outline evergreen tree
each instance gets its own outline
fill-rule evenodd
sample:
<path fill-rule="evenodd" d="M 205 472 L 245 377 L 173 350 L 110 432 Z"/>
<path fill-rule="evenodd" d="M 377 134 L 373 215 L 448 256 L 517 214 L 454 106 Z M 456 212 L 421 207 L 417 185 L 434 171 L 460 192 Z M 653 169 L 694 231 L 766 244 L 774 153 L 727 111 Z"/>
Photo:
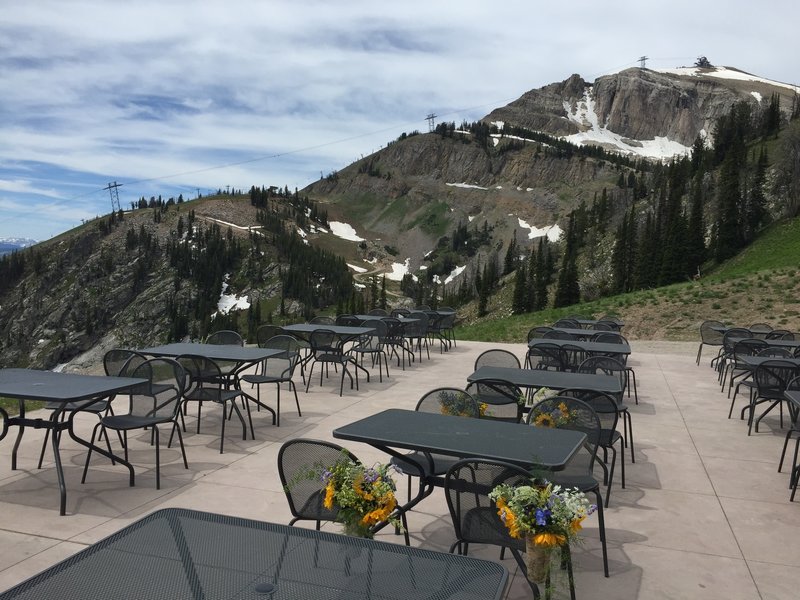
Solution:
<path fill-rule="evenodd" d="M 561 307 L 576 304 L 580 302 L 580 292 L 577 269 L 577 247 L 575 218 L 570 214 L 570 220 L 568 225 L 565 246 L 554 301 L 554 307 Z"/>
<path fill-rule="evenodd" d="M 535 310 L 542 310 L 547 307 L 548 297 L 548 286 L 550 282 L 553 263 L 547 236 L 540 237 L 536 258 L 535 300 Z"/>
<path fill-rule="evenodd" d="M 755 237 L 756 233 L 763 223 L 766 215 L 766 200 L 764 189 L 766 182 L 766 178 L 768 161 L 766 149 L 762 146 L 756 164 L 745 207 L 742 232 L 745 243 L 750 243 Z"/>
<path fill-rule="evenodd" d="M 518 262 L 517 251 L 516 230 L 513 237 L 509 243 L 505 257 L 504 264 L 503 274 L 507 275 L 514 271 Z"/>
<path fill-rule="evenodd" d="M 512 311 L 515 314 L 522 314 L 528 311 L 528 282 L 526 274 L 525 264 L 521 263 L 516 267 L 515 278 L 515 282 L 513 294 Z"/>
<path fill-rule="evenodd" d="M 686 247 L 686 262 L 690 276 L 698 273 L 701 266 L 705 260 L 706 249 L 705 246 L 705 233 L 703 209 L 704 203 L 704 199 L 702 179 L 702 172 L 694 177 L 691 194 L 691 204 L 689 217 L 687 226 Z"/>
<path fill-rule="evenodd" d="M 380 295 L 380 306 L 383 310 L 387 310 L 387 299 L 386 282 L 386 278 L 385 273 L 382 278 L 381 288 Z"/>
<path fill-rule="evenodd" d="M 717 262 L 721 262 L 735 255 L 742 246 L 742 237 L 740 228 L 739 211 L 741 196 L 739 181 L 739 171 L 734 152 L 730 152 L 726 157 L 721 165 L 717 198 L 717 212 L 715 250 L 715 258 Z"/>

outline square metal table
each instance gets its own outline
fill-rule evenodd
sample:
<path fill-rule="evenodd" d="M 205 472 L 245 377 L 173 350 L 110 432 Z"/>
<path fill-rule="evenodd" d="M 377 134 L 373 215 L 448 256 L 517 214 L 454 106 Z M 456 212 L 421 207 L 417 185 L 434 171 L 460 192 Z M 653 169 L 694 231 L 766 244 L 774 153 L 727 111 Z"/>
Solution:
<path fill-rule="evenodd" d="M 569 388 L 574 388 L 594 390 L 606 393 L 619 398 L 623 392 L 621 379 L 611 375 L 579 373 L 522 368 L 483 366 L 468 376 L 467 381 L 471 383 L 483 379 L 497 379 L 504 380 L 523 388 L 547 388 L 557 390 Z"/>
<path fill-rule="evenodd" d="M 584 443 L 586 436 L 581 432 L 563 429 L 552 429 L 484 419 L 477 419 L 399 409 L 388 409 L 333 430 L 333 438 L 366 443 L 390 455 L 415 465 L 421 475 L 418 493 L 410 502 L 400 508 L 400 512 L 406 512 L 433 492 L 434 487 L 444 485 L 441 477 L 422 475 L 433 472 L 433 453 L 463 458 L 473 457 L 505 461 L 528 469 L 563 470 L 569 461 Z M 423 452 L 428 462 L 427 469 L 397 449 Z M 376 529 L 386 525 L 386 521 Z"/>
<path fill-rule="evenodd" d="M 277 416 L 274 410 L 251 395 L 244 392 L 239 384 L 239 374 L 266 359 L 283 354 L 284 350 L 255 347 L 247 347 L 234 345 L 195 343 L 172 343 L 165 345 L 142 349 L 141 353 L 152 356 L 173 358 L 183 355 L 191 355 L 202 356 L 215 361 L 226 361 L 235 363 L 235 366 L 230 374 L 236 387 L 245 397 L 271 413 L 274 426 L 277 421 Z"/>
<path fill-rule="evenodd" d="M 60 492 L 60 515 L 66 515 L 66 489 L 59 448 L 61 433 L 65 429 L 76 442 L 128 467 L 132 486 L 134 474 L 132 465 L 102 448 L 91 444 L 75 434 L 73 426 L 74 417 L 80 410 L 72 410 L 70 404 L 84 402 L 83 410 L 93 403 L 146 382 L 146 379 L 87 375 L 28 369 L 0 369 L 0 396 L 19 400 L 19 416 L 9 417 L 3 410 L 3 428 L 0 439 L 7 434 L 9 426 L 18 426 L 19 430 L 12 452 L 12 471 L 17 467 L 17 452 L 26 427 L 52 429 L 51 439 Z M 52 412 L 48 419 L 30 419 L 25 416 L 25 401 L 44 401 L 62 405 Z M 66 421 L 62 420 L 62 415 L 65 411 L 70 413 Z"/>
<path fill-rule="evenodd" d="M 434 600 L 495 600 L 502 597 L 509 575 L 502 564 L 480 559 L 302 528 L 178 508 L 167 508 L 151 514 L 0 595 L 0 599 L 122 600 L 245 599 L 294 600 Z"/>

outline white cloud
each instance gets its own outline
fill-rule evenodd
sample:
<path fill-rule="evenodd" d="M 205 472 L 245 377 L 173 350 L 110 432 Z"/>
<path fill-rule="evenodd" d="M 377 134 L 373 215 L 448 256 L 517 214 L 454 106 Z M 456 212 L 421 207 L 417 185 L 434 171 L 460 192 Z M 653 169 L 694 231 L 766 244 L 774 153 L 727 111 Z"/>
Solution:
<path fill-rule="evenodd" d="M 563 6 L 510 0 L 503 4 L 503 25 L 487 33 L 487 24 L 497 20 L 497 5 L 473 0 L 430 3 L 414 0 L 391 4 L 353 0 L 343 3 L 240 0 L 225 3 L 197 0 L 143 0 L 133 3 L 92 0 L 18 2 L 4 12 L 0 28 L 2 43 L 3 100 L 0 110 L 0 179 L 23 188 L 3 187 L 5 200 L 47 203 L 68 211 L 78 197 L 87 215 L 107 212 L 108 194 L 101 190 L 110 180 L 124 183 L 120 199 L 124 206 L 142 195 L 173 194 L 257 185 L 300 187 L 382 146 L 404 131 L 426 130 L 425 116 L 434 110 L 442 121 L 473 121 L 529 91 L 579 72 L 586 80 L 636 64 L 643 52 L 651 57 L 648 66 L 666 68 L 692 63 L 698 55 L 777 81 L 796 82 L 800 55 L 778 49 L 769 40 L 794 38 L 800 10 L 794 2 L 711 1 L 703 8 L 709 14 L 726 15 L 720 26 L 709 28 L 706 20 L 685 18 L 696 11 L 696 3 L 680 0 L 659 4 L 620 0 L 613 11 L 601 3 L 577 0 L 570 8 L 582 18 L 568 22 L 569 35 L 565 35 Z M 0 216 L 0 236 L 13 232 L 36 238 L 68 222 L 51 211 L 28 221 Z M 597 53 L 598 32 L 602 32 L 603 50 Z M 781 19 L 764 19 L 763 14 L 780 14 Z"/>

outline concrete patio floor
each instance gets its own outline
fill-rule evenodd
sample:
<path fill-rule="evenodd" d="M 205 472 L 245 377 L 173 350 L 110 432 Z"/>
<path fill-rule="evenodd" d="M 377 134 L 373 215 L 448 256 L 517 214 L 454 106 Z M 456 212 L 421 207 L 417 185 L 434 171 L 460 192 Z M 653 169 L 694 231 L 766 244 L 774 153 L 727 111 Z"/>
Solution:
<path fill-rule="evenodd" d="M 630 363 L 636 371 L 640 403 L 630 400 L 637 462 L 626 461 L 627 488 L 620 489 L 618 469 L 609 507 L 605 512 L 611 577 L 604 579 L 596 516 L 585 522 L 584 543 L 573 549 L 577 597 L 613 599 L 795 599 L 800 591 L 800 502 L 789 503 L 788 470 L 776 472 L 785 429 L 780 431 L 777 414 L 764 420 L 760 432 L 748 437 L 745 421 L 727 418 L 729 404 L 708 364 L 712 351 L 706 347 L 701 367 L 694 364 L 697 343 L 633 342 Z M 524 358 L 525 345 L 458 341 L 458 347 L 401 370 L 392 366 L 390 379 L 374 380 L 338 397 L 338 380 L 314 381 L 306 394 L 297 377 L 302 414 L 299 418 L 290 393 L 282 393 L 281 428 L 273 427 L 267 412 L 253 412 L 257 439 L 244 441 L 235 419 L 227 427 L 224 454 L 218 454 L 219 408 L 205 407 L 200 435 L 195 434 L 195 418 L 190 412 L 185 440 L 190 470 L 184 469 L 177 448 L 162 451 L 162 490 L 155 490 L 154 455 L 146 434 L 133 439 L 131 459 L 136 469 L 136 487 L 128 487 L 127 470 L 94 456 L 86 484 L 80 483 L 85 452 L 67 437 L 61 443 L 67 486 L 67 516 L 58 516 L 58 486 L 49 451 L 43 470 L 35 469 L 44 432 L 28 429 L 20 450 L 18 471 L 9 469 L 14 430 L 0 444 L 0 591 L 14 585 L 161 507 L 185 507 L 281 523 L 289 522 L 290 513 L 278 479 L 276 457 L 282 442 L 297 436 L 332 440 L 332 429 L 388 407 L 413 408 L 422 394 L 439 386 L 464 387 L 476 357 L 486 348 L 503 347 Z M 413 545 L 445 552 L 454 539 L 443 493 L 439 489 L 407 516 Z M 511 558 L 501 561 L 510 571 L 507 599 L 530 598 L 530 591 Z M 373 448 L 357 444 L 346 444 L 364 463 L 385 462 L 387 457 Z M 500 561 L 497 547 L 470 547 L 470 555 Z M 385 529 L 376 538 L 402 544 L 402 538 Z M 274 388 L 265 387 L 261 397 L 274 406 Z M 400 498 L 405 498 L 407 478 L 397 477 Z M 80 429 L 88 438 L 93 422 L 89 417 Z M 334 532 L 340 527 L 329 523 L 326 528 Z"/>

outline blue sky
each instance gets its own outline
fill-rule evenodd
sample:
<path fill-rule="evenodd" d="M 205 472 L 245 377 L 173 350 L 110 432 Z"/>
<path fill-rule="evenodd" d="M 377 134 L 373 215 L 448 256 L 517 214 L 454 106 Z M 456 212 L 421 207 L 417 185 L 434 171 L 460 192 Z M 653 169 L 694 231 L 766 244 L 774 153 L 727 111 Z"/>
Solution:
<path fill-rule="evenodd" d="M 106 184 L 116 180 L 124 208 L 141 196 L 184 194 L 186 198 L 228 186 L 277 185 L 299 188 L 378 149 L 404 131 L 427 130 L 426 114 L 434 112 L 447 121 L 475 120 L 528 91 L 578 73 L 588 80 L 638 64 L 638 56 L 649 55 L 648 67 L 663 68 L 692 64 L 697 56 L 783 82 L 800 84 L 800 55 L 795 48 L 800 5 L 793 0 L 759 2 L 680 0 L 664 3 L 633 1 L 542 3 L 532 0 L 419 2 L 309 1 L 39 0 L 32 2 L 3 2 L 0 19 L 0 237 L 47 239 L 111 209 Z"/>

